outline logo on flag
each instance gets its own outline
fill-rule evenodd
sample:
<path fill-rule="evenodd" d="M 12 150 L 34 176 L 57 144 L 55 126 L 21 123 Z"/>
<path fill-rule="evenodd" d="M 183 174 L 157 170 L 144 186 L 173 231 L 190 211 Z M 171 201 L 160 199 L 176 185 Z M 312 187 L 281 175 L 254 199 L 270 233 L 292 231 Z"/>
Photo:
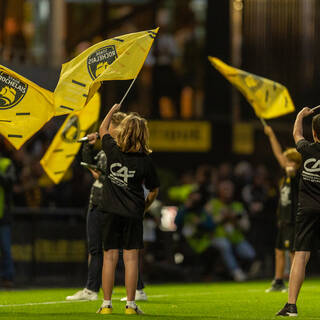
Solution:
<path fill-rule="evenodd" d="M 23 98 L 25 95 L 27 91 L 28 85 L 19 80 L 1 71 L 0 74 L 0 110 L 9 109 L 13 107 L 19 103 Z"/>
<path fill-rule="evenodd" d="M 115 45 L 108 45 L 97 50 L 90 55 L 87 60 L 87 64 L 88 70 L 90 75 L 93 80 L 97 78 L 110 64 L 117 59 L 118 55 L 116 50 Z"/>
<path fill-rule="evenodd" d="M 80 134 L 80 126 L 79 119 L 77 115 L 73 115 L 69 120 L 65 126 L 61 134 L 62 140 L 68 143 L 72 143 L 76 142 L 79 138 Z"/>

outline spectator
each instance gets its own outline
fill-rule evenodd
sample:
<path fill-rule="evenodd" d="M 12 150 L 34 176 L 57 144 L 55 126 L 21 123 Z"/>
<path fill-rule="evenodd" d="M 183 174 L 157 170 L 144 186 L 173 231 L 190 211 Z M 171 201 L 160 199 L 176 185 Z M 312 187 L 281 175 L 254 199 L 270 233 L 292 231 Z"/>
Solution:
<path fill-rule="evenodd" d="M 1 261 L 1 276 L 4 287 L 13 287 L 14 267 L 13 260 L 11 254 L 11 229 L 10 225 L 11 221 L 10 216 L 10 205 L 12 193 L 12 189 L 15 178 L 15 172 L 11 160 L 0 155 L 0 239 Z"/>
<path fill-rule="evenodd" d="M 203 195 L 199 192 L 193 192 L 189 194 L 188 198 L 183 205 L 179 209 L 175 221 L 178 230 L 182 235 L 187 245 L 182 249 L 185 255 L 193 260 L 195 255 L 200 255 L 201 265 L 205 267 L 205 274 L 212 272 L 212 256 L 206 255 L 206 251 L 212 246 L 212 240 L 214 228 L 213 218 L 206 212 L 203 206 Z M 211 259 L 201 259 L 209 256 Z"/>
<path fill-rule="evenodd" d="M 217 198 L 214 198 L 209 201 L 206 207 L 207 211 L 211 213 L 215 224 L 217 225 L 212 243 L 220 252 L 229 272 L 235 281 L 242 281 L 246 280 L 246 276 L 239 264 L 236 257 L 252 262 L 255 256 L 255 252 L 252 246 L 245 239 L 244 232 L 248 231 L 250 225 L 249 220 L 242 203 L 234 201 L 234 185 L 230 180 L 226 180 L 219 183 L 217 193 L 218 191 Z"/>

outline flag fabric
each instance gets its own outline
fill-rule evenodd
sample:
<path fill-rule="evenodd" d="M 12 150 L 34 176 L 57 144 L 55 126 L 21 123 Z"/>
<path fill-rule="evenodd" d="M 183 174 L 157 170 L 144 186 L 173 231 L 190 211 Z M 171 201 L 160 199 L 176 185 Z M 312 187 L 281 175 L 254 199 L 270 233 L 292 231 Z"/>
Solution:
<path fill-rule="evenodd" d="M 268 119 L 275 118 L 295 111 L 295 108 L 287 88 L 281 84 L 265 78 L 244 71 L 230 66 L 226 64 L 217 58 L 213 57 L 209 57 L 209 60 L 216 69 L 230 82 L 241 92 L 252 106 L 257 116 L 261 118 Z"/>
<path fill-rule="evenodd" d="M 43 125 L 51 119 L 54 114 L 53 97 L 53 93 L 37 85 L 29 80 L 9 69 L 1 65 L 0 66 L 0 132 L 17 150 L 32 136 L 43 127 Z"/>
<path fill-rule="evenodd" d="M 92 46 L 70 61 L 62 65 L 59 81 L 54 93 L 54 102 L 57 115 L 64 114 L 79 110 L 84 107 L 99 88 L 102 81 L 113 80 L 127 80 L 134 79 L 138 74 L 147 56 L 153 42 L 158 32 L 158 27 L 157 29 L 128 34 L 103 41 Z"/>
<path fill-rule="evenodd" d="M 57 133 L 48 149 L 40 162 L 43 168 L 52 181 L 56 184 L 60 182 L 66 172 L 73 161 L 82 144 L 76 141 L 85 136 L 88 129 L 98 120 L 100 108 L 100 96 L 97 92 L 87 105 L 82 110 L 69 114 Z"/>

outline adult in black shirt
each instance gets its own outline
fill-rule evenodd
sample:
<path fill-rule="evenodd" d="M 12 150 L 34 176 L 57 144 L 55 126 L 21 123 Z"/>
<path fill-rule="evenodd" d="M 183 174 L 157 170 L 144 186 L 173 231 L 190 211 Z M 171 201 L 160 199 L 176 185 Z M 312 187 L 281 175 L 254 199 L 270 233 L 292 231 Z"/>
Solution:
<path fill-rule="evenodd" d="M 104 214 L 103 236 L 104 250 L 104 257 L 102 281 L 102 286 L 104 294 L 104 300 L 98 312 L 102 314 L 112 314 L 111 296 L 114 283 L 114 275 L 119 253 L 119 249 L 123 249 L 123 256 L 125 267 L 125 281 L 127 296 L 126 314 L 139 314 L 143 312 L 135 305 L 135 293 L 137 285 L 139 249 L 143 248 L 143 226 L 142 222 L 144 214 L 158 194 L 159 180 L 149 155 L 151 151 L 148 146 L 148 130 L 146 120 L 135 114 L 128 115 L 121 123 L 115 140 L 109 133 L 109 125 L 113 113 L 120 109 L 120 105 L 114 105 L 101 124 L 99 133 L 102 139 L 102 149 L 106 153 L 108 160 L 106 175 L 103 187 L 103 199 L 98 209 Z M 143 183 L 150 192 L 145 200 L 144 196 Z"/>
<path fill-rule="evenodd" d="M 294 126 L 293 135 L 297 149 L 302 156 L 302 170 L 300 179 L 298 212 L 296 222 L 295 246 L 294 244 L 295 253 L 290 273 L 289 282 L 288 303 L 276 315 L 283 316 L 297 316 L 297 312 L 296 303 L 300 289 L 304 280 L 306 266 L 310 256 L 310 252 L 314 247 L 319 236 L 320 216 L 320 114 L 314 117 L 312 123 L 312 131 L 314 142 L 312 143 L 304 139 L 303 132 L 303 121 L 304 117 L 313 114 L 315 109 L 304 107 L 298 114 Z"/>
<path fill-rule="evenodd" d="M 284 175 L 280 182 L 280 194 L 277 215 L 277 222 L 278 228 L 275 251 L 275 277 L 270 287 L 265 292 L 280 291 L 286 291 L 286 289 L 283 278 L 284 278 L 285 262 L 285 251 L 289 251 L 291 260 L 292 262 L 293 258 L 294 231 L 298 200 L 299 170 L 301 163 L 301 155 L 293 147 L 283 152 L 280 144 L 271 127 L 266 125 L 263 130 L 268 137 L 274 154 L 284 172 Z"/>

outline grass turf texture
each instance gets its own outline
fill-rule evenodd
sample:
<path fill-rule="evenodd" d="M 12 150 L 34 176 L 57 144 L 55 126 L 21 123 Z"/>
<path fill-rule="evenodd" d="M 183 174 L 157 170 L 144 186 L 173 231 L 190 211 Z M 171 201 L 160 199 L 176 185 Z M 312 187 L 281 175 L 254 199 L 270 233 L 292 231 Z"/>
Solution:
<path fill-rule="evenodd" d="M 125 294 L 124 287 L 116 287 L 113 296 L 113 315 L 94 314 L 101 305 L 101 300 L 89 302 L 65 302 L 65 297 L 74 293 L 75 289 L 45 289 L 10 291 L 0 291 L 0 319 L 12 320 L 17 319 L 44 320 L 55 319 L 82 320 L 110 318 L 115 319 L 124 319 L 128 317 L 142 317 L 146 319 L 188 319 L 276 319 L 283 318 L 274 316 L 277 311 L 282 308 L 287 299 L 287 293 L 273 292 L 265 294 L 265 289 L 269 287 L 270 282 L 261 281 L 238 284 L 239 283 L 215 283 L 175 285 L 149 285 L 146 289 L 149 301 L 137 303 L 146 314 L 141 316 L 132 315 L 128 316 L 124 314 L 125 303 L 119 301 Z M 320 288 L 320 280 L 307 280 L 303 285 L 298 303 L 299 319 L 320 319 L 320 306 L 319 302 Z M 98 299 L 102 299 L 101 291 Z M 51 304 L 40 304 L 47 302 Z"/>

